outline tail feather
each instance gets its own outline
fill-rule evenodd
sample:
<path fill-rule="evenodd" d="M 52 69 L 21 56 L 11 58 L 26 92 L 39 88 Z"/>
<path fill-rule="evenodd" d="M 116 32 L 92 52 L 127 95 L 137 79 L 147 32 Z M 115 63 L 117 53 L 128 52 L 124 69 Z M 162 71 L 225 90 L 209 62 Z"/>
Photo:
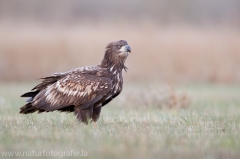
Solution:
<path fill-rule="evenodd" d="M 38 111 L 38 113 L 44 112 L 48 112 L 49 110 L 41 108 L 36 107 L 32 105 L 32 101 L 33 101 L 35 96 L 42 90 L 46 88 L 48 86 L 54 83 L 60 78 L 62 77 L 62 74 L 54 74 L 53 76 L 49 76 L 49 77 L 42 78 L 43 80 L 42 82 L 33 88 L 31 92 L 28 92 L 20 96 L 23 97 L 29 97 L 26 102 L 27 102 L 27 104 L 20 108 L 20 113 L 25 114 L 32 113 Z M 60 110 L 61 111 L 73 111 L 73 108 L 68 109 L 70 110 L 66 109 Z M 42 101 L 41 104 L 44 105 L 50 105 L 44 101 Z M 53 111 L 55 110 L 50 110 Z"/>
<path fill-rule="evenodd" d="M 38 91 L 30 92 L 24 93 L 26 94 L 21 95 L 21 97 L 34 97 L 39 93 L 39 89 Z"/>
<path fill-rule="evenodd" d="M 38 109 L 37 108 L 32 106 L 31 103 L 27 103 L 26 105 L 20 108 L 20 112 L 21 114 L 25 114 L 32 113 L 38 111 Z"/>

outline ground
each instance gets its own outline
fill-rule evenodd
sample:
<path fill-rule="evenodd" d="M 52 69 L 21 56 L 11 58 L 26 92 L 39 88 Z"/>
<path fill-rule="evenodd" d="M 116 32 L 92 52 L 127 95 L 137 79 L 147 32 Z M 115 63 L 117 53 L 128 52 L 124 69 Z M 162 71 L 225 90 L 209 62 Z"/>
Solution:
<path fill-rule="evenodd" d="M 27 91 L 37 83 L 30 82 L 28 83 L 0 83 L 0 149 L 2 158 L 15 158 L 8 156 L 3 157 L 3 153 L 10 152 L 24 152 L 29 154 L 34 152 L 48 155 L 52 150 L 52 155 L 60 158 L 65 155 L 65 156 L 79 152 L 85 158 L 147 158 L 234 158 L 240 158 L 240 85 L 197 84 L 185 85 L 176 86 L 175 90 L 183 90 L 187 95 L 189 102 L 186 109 L 178 109 L 174 107 L 170 109 L 165 108 L 169 105 L 165 103 L 166 107 L 162 107 L 163 101 L 164 91 L 160 91 L 164 86 L 163 84 L 151 83 L 125 83 L 123 93 L 115 100 L 103 108 L 97 127 L 92 124 L 89 125 L 79 124 L 73 114 L 57 113 L 59 112 L 25 115 L 19 114 L 19 109 L 24 103 L 25 99 L 18 97 Z"/>

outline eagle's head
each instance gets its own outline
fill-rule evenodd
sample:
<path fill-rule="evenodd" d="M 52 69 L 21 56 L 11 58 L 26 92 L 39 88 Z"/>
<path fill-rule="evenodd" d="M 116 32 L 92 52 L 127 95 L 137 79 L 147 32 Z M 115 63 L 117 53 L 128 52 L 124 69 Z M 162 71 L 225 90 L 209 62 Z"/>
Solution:
<path fill-rule="evenodd" d="M 127 42 L 128 41 L 123 40 L 120 40 L 112 42 L 107 45 L 103 61 L 102 60 L 102 65 L 110 67 L 110 66 L 115 65 L 125 68 L 124 63 L 129 54 L 130 52 L 131 54 L 131 49 Z"/>
<path fill-rule="evenodd" d="M 126 58 L 131 51 L 131 49 L 127 42 L 128 41 L 123 40 L 120 40 L 112 42 L 107 45 L 106 50 L 107 52 L 111 52 L 113 55 L 114 56 L 118 57 L 119 58 Z"/>

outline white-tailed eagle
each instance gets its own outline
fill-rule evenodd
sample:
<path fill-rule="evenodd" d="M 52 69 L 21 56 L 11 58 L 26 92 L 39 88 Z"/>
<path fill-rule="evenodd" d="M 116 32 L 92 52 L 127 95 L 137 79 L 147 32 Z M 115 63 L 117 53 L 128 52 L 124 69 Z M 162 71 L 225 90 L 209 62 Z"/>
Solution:
<path fill-rule="evenodd" d="M 75 69 L 67 72 L 61 73 L 56 73 L 51 76 L 43 78 L 42 77 L 43 81 L 32 89 L 32 91 L 24 94 L 20 97 L 28 97 L 27 104 L 20 108 L 20 113 L 25 114 L 36 112 L 40 113 L 43 112 L 49 112 L 57 110 L 61 112 L 74 112 L 78 120 L 87 124 L 90 120 L 95 122 L 98 120 L 102 107 L 108 103 L 114 98 L 119 95 L 122 90 L 123 80 L 122 71 L 127 69 L 124 64 L 126 59 L 131 51 L 131 50 L 126 40 L 120 40 L 111 43 L 107 45 L 104 57 L 101 63 L 95 66 L 88 66 Z"/>

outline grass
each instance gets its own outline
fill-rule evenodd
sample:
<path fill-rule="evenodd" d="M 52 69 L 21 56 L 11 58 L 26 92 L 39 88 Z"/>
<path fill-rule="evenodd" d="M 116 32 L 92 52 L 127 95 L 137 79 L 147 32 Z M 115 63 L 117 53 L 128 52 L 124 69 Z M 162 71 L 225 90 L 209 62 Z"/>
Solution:
<path fill-rule="evenodd" d="M 179 96 L 178 92 L 184 90 L 191 101 L 186 109 L 180 109 L 176 107 L 170 109 L 158 106 L 167 103 L 160 100 L 159 101 L 154 97 L 165 95 L 160 90 L 165 90 L 163 85 L 156 83 L 126 83 L 122 94 L 103 109 L 97 128 L 93 124 L 87 125 L 79 124 L 75 119 L 74 115 L 54 112 L 50 113 L 23 115 L 18 113 L 20 107 L 24 104 L 24 100 L 18 97 L 23 93 L 33 87 L 35 83 L 0 83 L 0 151 L 52 151 L 70 151 L 70 150 L 87 152 L 87 158 L 194 158 L 240 158 L 240 115 L 240 85 L 222 85 L 204 84 L 181 86 L 177 86 L 174 90 L 172 94 Z M 151 100 L 155 100 L 155 105 L 151 105 Z M 133 97 L 129 97 L 131 92 Z M 166 100 L 171 100 L 171 98 L 166 98 Z M 140 101 L 136 105 L 136 100 Z M 152 94 L 149 97 L 148 93 Z"/>

